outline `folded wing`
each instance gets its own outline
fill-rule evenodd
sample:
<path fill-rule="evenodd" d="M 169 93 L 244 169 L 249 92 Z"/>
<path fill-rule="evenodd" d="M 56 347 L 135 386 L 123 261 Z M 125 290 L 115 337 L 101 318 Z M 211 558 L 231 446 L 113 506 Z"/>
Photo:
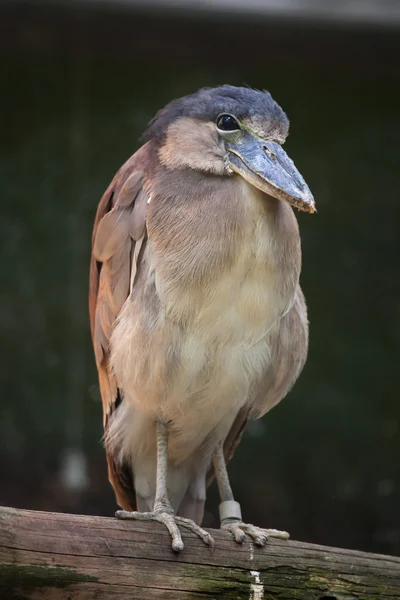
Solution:
<path fill-rule="evenodd" d="M 116 175 L 100 201 L 96 215 L 92 240 L 92 252 L 90 272 L 89 306 L 92 337 L 99 376 L 100 389 L 103 406 L 103 423 L 106 432 L 110 416 L 123 400 L 110 367 L 110 340 L 114 324 L 125 302 L 128 298 L 135 284 L 135 278 L 146 242 L 146 210 L 149 198 L 146 185 L 147 149 L 145 145 L 123 165 Z M 135 495 L 131 472 L 130 468 L 116 465 L 108 451 L 107 456 L 110 481 L 114 488 L 119 505 L 127 510 L 134 509 Z"/>

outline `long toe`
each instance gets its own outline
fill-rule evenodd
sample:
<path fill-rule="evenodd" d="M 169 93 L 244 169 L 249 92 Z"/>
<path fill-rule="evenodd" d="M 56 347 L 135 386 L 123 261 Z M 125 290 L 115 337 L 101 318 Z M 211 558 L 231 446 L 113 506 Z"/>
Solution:
<path fill-rule="evenodd" d="M 162 512 L 155 515 L 155 519 L 159 522 L 164 524 L 167 528 L 171 536 L 172 542 L 172 549 L 176 552 L 180 552 L 183 550 L 184 546 L 180 532 L 175 518 L 172 514 Z"/>
<path fill-rule="evenodd" d="M 265 531 L 268 535 L 269 537 L 273 537 L 281 539 L 286 539 L 286 540 L 290 538 L 290 534 L 287 532 L 274 529 L 266 529 L 262 531 Z"/>
<path fill-rule="evenodd" d="M 153 520 L 154 518 L 154 514 L 150 512 L 143 512 L 143 513 L 136 511 L 117 510 L 115 514 L 115 518 L 116 517 L 123 520 L 140 520 L 144 521 Z"/>
<path fill-rule="evenodd" d="M 205 530 L 196 524 L 193 520 L 181 517 L 175 517 L 176 522 L 183 527 L 190 530 L 203 540 L 204 543 L 212 548 L 214 548 L 215 543 L 213 537 Z"/>

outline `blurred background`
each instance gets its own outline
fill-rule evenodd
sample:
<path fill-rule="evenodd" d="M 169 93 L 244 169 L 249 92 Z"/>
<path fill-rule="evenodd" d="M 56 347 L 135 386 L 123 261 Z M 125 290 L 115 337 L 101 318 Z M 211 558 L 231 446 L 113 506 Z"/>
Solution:
<path fill-rule="evenodd" d="M 144 1 L 2 2 L 0 8 L 1 117 L 2 121 L 0 172 L 1 188 L 0 234 L 1 256 L 0 318 L 1 333 L 0 504 L 34 509 L 112 515 L 116 505 L 108 482 L 102 440 L 102 416 L 96 370 L 90 341 L 87 300 L 90 236 L 97 203 L 117 169 L 140 146 L 139 138 L 152 114 L 170 100 L 202 87 L 228 83 L 268 89 L 288 114 L 292 125 L 286 148 L 316 197 L 318 215 L 298 214 L 303 244 L 302 285 L 308 301 L 311 330 L 309 361 L 291 395 L 261 421 L 250 424 L 230 468 L 232 482 L 247 521 L 287 530 L 298 540 L 400 555 L 400 426 L 399 407 L 400 277 L 400 195 L 399 137 L 400 129 L 400 6 L 397 0 L 284 0 Z M 214 486 L 207 505 L 206 525 L 217 526 L 218 505 Z"/>

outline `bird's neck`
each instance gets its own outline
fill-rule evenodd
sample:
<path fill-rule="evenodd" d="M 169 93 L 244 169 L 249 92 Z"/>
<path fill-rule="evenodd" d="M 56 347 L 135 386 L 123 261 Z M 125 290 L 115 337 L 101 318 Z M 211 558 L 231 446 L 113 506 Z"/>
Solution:
<path fill-rule="evenodd" d="M 202 176 L 193 172 L 164 171 L 156 178 L 152 188 L 152 197 L 147 220 L 150 244 L 160 292 L 168 306 L 180 307 L 183 296 L 187 296 L 188 311 L 196 296 L 199 303 L 204 302 L 218 294 L 226 296 L 220 301 L 229 302 L 237 287 L 252 284 L 251 293 L 255 294 L 257 285 L 273 290 L 277 315 L 287 310 L 293 301 L 300 273 L 301 259 L 300 240 L 297 222 L 291 207 L 262 193 L 239 177 Z"/>

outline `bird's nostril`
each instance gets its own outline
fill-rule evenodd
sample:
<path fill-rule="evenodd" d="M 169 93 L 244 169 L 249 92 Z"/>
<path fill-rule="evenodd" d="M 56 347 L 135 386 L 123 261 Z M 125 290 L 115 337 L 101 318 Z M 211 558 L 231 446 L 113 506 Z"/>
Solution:
<path fill-rule="evenodd" d="M 263 148 L 265 152 L 268 156 L 274 160 L 277 160 L 277 158 L 276 154 L 272 151 L 266 146 L 264 144 Z"/>

